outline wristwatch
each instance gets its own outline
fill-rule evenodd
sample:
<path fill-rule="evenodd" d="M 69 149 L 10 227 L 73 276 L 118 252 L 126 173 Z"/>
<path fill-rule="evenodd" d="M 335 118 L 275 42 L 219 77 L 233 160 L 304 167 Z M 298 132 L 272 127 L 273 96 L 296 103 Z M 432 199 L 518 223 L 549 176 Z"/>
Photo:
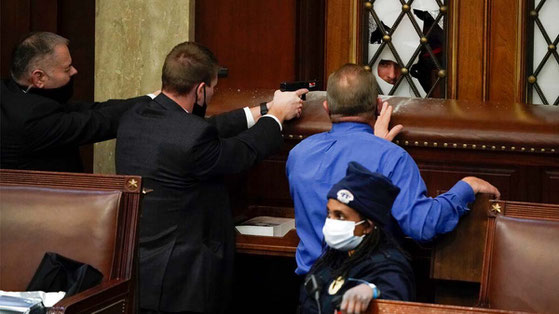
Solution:
<path fill-rule="evenodd" d="M 260 112 L 262 116 L 268 113 L 267 103 L 265 102 L 261 102 L 259 106 L 260 106 Z"/>

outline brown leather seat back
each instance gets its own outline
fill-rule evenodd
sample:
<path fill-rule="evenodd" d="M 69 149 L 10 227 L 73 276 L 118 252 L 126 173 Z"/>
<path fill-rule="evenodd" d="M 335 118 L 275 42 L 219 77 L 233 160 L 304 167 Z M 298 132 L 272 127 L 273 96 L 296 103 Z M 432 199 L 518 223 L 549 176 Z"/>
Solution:
<path fill-rule="evenodd" d="M 497 215 L 495 219 L 495 227 L 492 251 L 490 258 L 488 285 L 488 300 L 490 308 L 547 313 L 556 312 L 559 308 L 559 220 L 546 220 L 517 218 Z"/>
<path fill-rule="evenodd" d="M 14 186 L 0 186 L 0 289 L 13 291 L 24 290 L 35 272 L 45 252 L 50 251 L 93 266 L 104 274 L 104 282 L 110 278 L 113 264 L 119 209 L 122 192 L 118 191 L 88 190 L 73 190 L 54 188 Z"/>

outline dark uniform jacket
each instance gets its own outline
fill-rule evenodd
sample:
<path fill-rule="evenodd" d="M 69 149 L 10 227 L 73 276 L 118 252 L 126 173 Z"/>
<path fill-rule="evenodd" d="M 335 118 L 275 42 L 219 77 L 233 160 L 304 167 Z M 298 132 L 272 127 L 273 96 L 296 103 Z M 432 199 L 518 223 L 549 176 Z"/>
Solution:
<path fill-rule="evenodd" d="M 380 299 L 411 301 L 415 300 L 415 285 L 414 274 L 408 261 L 404 255 L 397 249 L 390 248 L 373 253 L 365 259 L 351 268 L 347 276 L 343 278 L 343 284 L 339 290 L 332 296 L 329 292 L 329 287 L 335 279 L 332 274 L 332 269 L 324 263 L 315 269 L 312 269 L 308 276 L 315 274 L 320 288 L 320 301 L 322 313 L 333 313 L 337 306 L 341 304 L 342 296 L 347 290 L 361 283 L 354 281 L 349 281 L 348 278 L 360 279 L 375 284 L 380 291 Z M 317 305 L 315 299 L 303 288 L 301 291 L 301 313 L 318 313 Z"/>
<path fill-rule="evenodd" d="M 179 311 L 220 312 L 230 297 L 231 289 L 234 246 L 234 231 L 227 190 L 222 175 L 242 172 L 281 146 L 282 138 L 279 125 L 270 117 L 261 118 L 254 126 L 247 130 L 246 118 L 242 108 L 207 120 L 188 113 L 163 93 L 147 104 L 141 104 L 125 114 L 118 131 L 116 157 L 118 174 L 134 174 L 143 176 L 144 187 L 154 191 L 145 196 L 142 206 L 143 211 L 140 222 L 140 308 L 172 312 Z"/>
<path fill-rule="evenodd" d="M 79 145 L 92 143 L 109 139 L 115 138 L 120 116 L 133 104 L 141 100 L 148 101 L 149 97 L 145 96 L 127 100 L 113 100 L 101 103 L 82 103 L 62 104 L 52 99 L 30 92 L 26 93 L 12 79 L 1 82 L 1 143 L 0 168 L 74 172 L 81 172 L 83 168 L 79 154 Z"/>

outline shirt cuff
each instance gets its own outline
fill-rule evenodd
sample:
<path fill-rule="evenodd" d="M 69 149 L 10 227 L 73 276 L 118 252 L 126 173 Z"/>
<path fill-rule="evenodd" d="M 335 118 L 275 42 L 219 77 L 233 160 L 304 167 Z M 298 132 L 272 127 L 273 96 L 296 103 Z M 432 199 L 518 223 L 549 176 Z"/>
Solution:
<path fill-rule="evenodd" d="M 267 115 L 263 115 L 261 118 L 265 117 L 269 117 L 274 119 L 278 124 L 281 132 L 282 130 L 282 125 L 279 120 L 278 118 L 271 114 L 265 114 Z"/>
<path fill-rule="evenodd" d="M 464 181 L 460 180 L 448 191 L 448 193 L 452 193 L 458 196 L 460 199 L 462 203 L 460 204 L 464 206 L 464 207 L 469 203 L 475 201 L 475 194 L 473 190 L 469 184 Z"/>
<path fill-rule="evenodd" d="M 146 95 L 152 99 L 153 99 L 157 96 L 155 94 L 151 93 L 150 93 Z"/>
<path fill-rule="evenodd" d="M 247 128 L 251 128 L 255 123 L 254 119 L 249 107 L 244 107 L 243 109 L 245 113 L 247 124 Z"/>

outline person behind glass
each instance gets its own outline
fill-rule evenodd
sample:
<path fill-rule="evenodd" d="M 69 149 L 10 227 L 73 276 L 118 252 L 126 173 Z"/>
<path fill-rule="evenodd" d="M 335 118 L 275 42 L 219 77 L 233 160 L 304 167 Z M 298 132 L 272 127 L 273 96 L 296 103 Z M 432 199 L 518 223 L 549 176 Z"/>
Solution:
<path fill-rule="evenodd" d="M 391 207 L 400 190 L 386 177 L 379 173 L 373 173 L 357 162 L 350 162 L 347 168 L 346 176 L 334 185 L 327 194 L 327 205 L 328 215 L 322 231 L 328 247 L 312 267 L 305 280 L 304 288 L 301 292 L 301 313 L 333 313 L 337 308 L 343 313 L 360 313 L 366 311 L 372 298 L 410 301 L 415 299 L 415 284 L 413 272 L 407 258 L 391 235 L 384 231 L 384 227 L 391 218 Z"/>

